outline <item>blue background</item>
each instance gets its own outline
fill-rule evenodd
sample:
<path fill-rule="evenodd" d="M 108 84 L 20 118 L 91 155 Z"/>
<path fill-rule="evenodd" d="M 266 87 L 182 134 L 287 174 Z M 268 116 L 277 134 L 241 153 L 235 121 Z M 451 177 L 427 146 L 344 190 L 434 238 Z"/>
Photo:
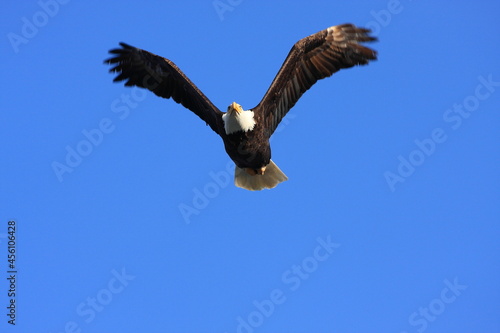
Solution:
<path fill-rule="evenodd" d="M 500 134 L 499 1 L 386 1 L 167 1 L 39 1 L 4 2 L 0 20 L 2 64 L 1 115 L 0 234 L 0 330 L 4 332 L 386 332 L 500 332 L 500 205 L 499 150 Z M 379 60 L 367 66 L 345 70 L 317 83 L 290 112 L 272 140 L 273 159 L 290 179 L 273 190 L 249 192 L 232 185 L 233 169 L 220 140 L 202 121 L 179 105 L 142 90 L 114 84 L 103 61 L 120 40 L 173 60 L 222 111 L 234 100 L 247 109 L 257 105 L 294 42 L 329 26 L 347 22 L 371 28 L 380 41 L 370 45 L 379 52 Z M 7 221 L 17 221 L 16 327 L 7 324 Z M 53 165 L 67 166 L 57 173 Z"/>

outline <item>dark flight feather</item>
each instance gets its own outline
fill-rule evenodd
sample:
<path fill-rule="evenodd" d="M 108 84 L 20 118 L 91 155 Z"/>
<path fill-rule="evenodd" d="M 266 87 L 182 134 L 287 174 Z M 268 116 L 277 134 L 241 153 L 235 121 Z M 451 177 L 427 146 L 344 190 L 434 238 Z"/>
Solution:
<path fill-rule="evenodd" d="M 109 53 L 117 55 L 104 61 L 114 66 L 109 71 L 119 73 L 113 82 L 126 81 L 125 86 L 136 86 L 148 89 L 153 92 L 158 96 L 165 98 L 171 98 L 196 114 L 209 125 L 216 133 L 220 134 L 218 124 L 223 113 L 207 98 L 173 62 L 167 59 L 156 55 L 144 50 L 133 47 L 124 43 L 120 43 L 122 48 L 109 50 Z"/>
<path fill-rule="evenodd" d="M 284 62 L 260 103 L 251 110 L 257 113 L 263 113 L 270 137 L 286 113 L 294 106 L 301 96 L 319 80 L 330 76 L 341 69 L 348 68 L 358 65 L 365 65 L 371 60 L 376 60 L 376 52 L 359 44 L 359 42 L 371 42 L 377 39 L 368 35 L 369 30 L 357 27 L 351 24 L 343 24 L 326 29 L 300 40 L 293 46 Z"/>

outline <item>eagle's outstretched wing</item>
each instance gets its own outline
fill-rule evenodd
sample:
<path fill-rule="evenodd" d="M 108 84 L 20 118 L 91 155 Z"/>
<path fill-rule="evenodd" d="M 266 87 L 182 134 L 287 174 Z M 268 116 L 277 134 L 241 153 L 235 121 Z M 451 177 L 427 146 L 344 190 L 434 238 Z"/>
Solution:
<path fill-rule="evenodd" d="M 122 48 L 113 49 L 108 51 L 115 56 L 104 62 L 115 66 L 109 70 L 120 74 L 112 81 L 116 82 L 126 80 L 125 86 L 136 86 L 148 89 L 160 97 L 171 98 L 196 114 L 209 125 L 218 134 L 218 124 L 223 113 L 202 93 L 180 69 L 171 61 L 141 49 L 133 47 L 124 43 L 120 43 Z"/>
<path fill-rule="evenodd" d="M 328 28 L 298 41 L 292 48 L 275 78 L 260 103 L 251 110 L 261 114 L 270 135 L 274 132 L 281 120 L 307 90 L 319 80 L 330 76 L 341 69 L 366 64 L 371 60 L 376 60 L 376 52 L 358 43 L 374 41 L 377 39 L 368 35 L 370 30 L 356 27 L 352 24 L 343 24 Z"/>

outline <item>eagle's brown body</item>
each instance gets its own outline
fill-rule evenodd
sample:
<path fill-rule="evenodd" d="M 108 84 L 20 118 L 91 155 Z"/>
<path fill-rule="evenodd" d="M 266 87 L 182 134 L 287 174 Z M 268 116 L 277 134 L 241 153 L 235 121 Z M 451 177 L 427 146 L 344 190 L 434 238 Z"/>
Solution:
<path fill-rule="evenodd" d="M 246 112 L 234 102 L 225 113 L 221 112 L 187 77 L 172 61 L 120 42 L 122 48 L 109 51 L 116 56 L 105 62 L 116 65 L 110 71 L 120 73 L 113 81 L 126 80 L 125 86 L 137 86 L 149 89 L 159 96 L 172 99 L 195 113 L 211 127 L 222 138 L 227 153 L 236 164 L 235 185 L 251 190 L 259 190 L 265 188 L 272 188 L 287 178 L 271 160 L 271 151 L 269 140 L 282 119 L 304 93 L 317 81 L 330 76 L 340 69 L 366 64 L 371 60 L 376 59 L 376 52 L 358 43 L 376 40 L 368 34 L 369 30 L 357 27 L 351 24 L 334 26 L 302 39 L 293 46 L 275 78 L 259 104 Z"/>
<path fill-rule="evenodd" d="M 241 131 L 229 135 L 224 133 L 221 136 L 224 142 L 226 152 L 239 168 L 253 170 L 257 174 L 262 174 L 261 169 L 269 164 L 271 157 L 271 150 L 269 141 L 270 137 L 267 133 L 266 129 L 262 124 L 260 117 L 256 117 L 256 124 L 253 130 L 245 132 Z"/>

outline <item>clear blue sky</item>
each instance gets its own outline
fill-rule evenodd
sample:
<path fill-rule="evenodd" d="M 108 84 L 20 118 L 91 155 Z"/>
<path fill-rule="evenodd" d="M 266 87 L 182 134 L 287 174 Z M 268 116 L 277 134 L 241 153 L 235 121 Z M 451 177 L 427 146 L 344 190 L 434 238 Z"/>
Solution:
<path fill-rule="evenodd" d="M 0 332 L 212 332 L 216 333 L 313 332 L 500 332 L 500 200 L 499 153 L 500 133 L 499 2 L 381 0 L 359 1 L 149 1 L 6 1 L 1 12 L 2 54 L 0 212 Z M 122 41 L 172 59 L 222 111 L 234 100 L 249 109 L 259 102 L 294 42 L 327 27 L 348 22 L 371 28 L 380 40 L 371 46 L 379 52 L 379 60 L 369 65 L 346 70 L 316 84 L 293 108 L 273 138 L 273 159 L 290 179 L 273 190 L 252 192 L 233 187 L 233 167 L 218 137 L 194 115 L 172 101 L 161 99 L 146 91 L 113 84 L 106 65 L 107 51 Z M 8 297 L 7 229 L 9 220 L 16 221 L 16 298 Z M 7 324 L 10 298 L 16 301 L 16 325 Z"/>

